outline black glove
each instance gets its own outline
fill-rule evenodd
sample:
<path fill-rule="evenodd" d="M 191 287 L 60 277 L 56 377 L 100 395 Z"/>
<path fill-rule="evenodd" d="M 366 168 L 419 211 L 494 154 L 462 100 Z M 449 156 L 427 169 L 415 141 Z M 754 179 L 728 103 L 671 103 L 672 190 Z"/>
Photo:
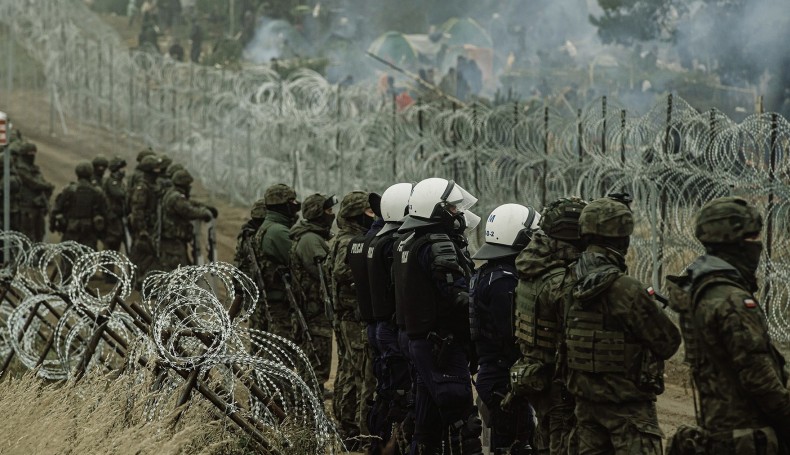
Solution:
<path fill-rule="evenodd" d="M 212 206 L 206 206 L 206 207 L 211 213 L 213 218 L 216 219 L 218 216 L 218 211 L 216 207 Z"/>
<path fill-rule="evenodd" d="M 212 213 L 209 211 L 211 210 L 206 210 L 201 218 L 201 220 L 205 222 L 209 222 L 213 220 Z"/>

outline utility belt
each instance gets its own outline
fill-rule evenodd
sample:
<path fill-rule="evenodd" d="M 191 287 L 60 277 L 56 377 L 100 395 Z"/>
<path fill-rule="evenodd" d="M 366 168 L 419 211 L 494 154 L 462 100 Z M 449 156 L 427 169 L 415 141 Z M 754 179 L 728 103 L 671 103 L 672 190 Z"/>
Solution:
<path fill-rule="evenodd" d="M 722 432 L 711 432 L 702 428 L 683 425 L 679 427 L 675 433 L 668 442 L 667 455 L 686 455 L 709 454 L 734 455 L 768 455 L 787 454 L 787 448 L 781 447 L 775 431 L 772 427 L 738 429 Z"/>

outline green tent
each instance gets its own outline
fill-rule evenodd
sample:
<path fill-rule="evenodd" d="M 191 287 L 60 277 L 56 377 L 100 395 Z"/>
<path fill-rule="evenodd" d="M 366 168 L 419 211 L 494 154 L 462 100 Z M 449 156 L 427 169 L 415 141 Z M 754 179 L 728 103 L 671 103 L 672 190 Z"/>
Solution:
<path fill-rule="evenodd" d="M 385 33 L 374 40 L 369 46 L 368 51 L 376 56 L 396 65 L 401 66 L 414 66 L 417 62 L 417 54 L 407 39 L 400 33 L 392 31 Z"/>
<path fill-rule="evenodd" d="M 491 37 L 482 26 L 472 19 L 466 18 L 452 18 L 445 22 L 440 29 L 446 36 L 444 42 L 449 46 L 458 46 L 469 45 L 486 48 L 493 48 L 493 43 Z"/>

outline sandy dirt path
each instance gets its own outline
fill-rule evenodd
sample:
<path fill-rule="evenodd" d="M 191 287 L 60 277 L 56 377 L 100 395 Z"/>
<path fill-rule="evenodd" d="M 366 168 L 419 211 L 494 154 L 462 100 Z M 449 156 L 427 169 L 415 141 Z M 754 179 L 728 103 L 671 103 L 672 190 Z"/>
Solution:
<path fill-rule="evenodd" d="M 64 134 L 58 123 L 54 124 L 55 135 L 50 134 L 49 117 L 49 105 L 45 94 L 37 92 L 16 92 L 10 106 L 3 106 L 16 127 L 20 128 L 24 136 L 38 145 L 39 152 L 37 162 L 46 178 L 56 185 L 56 193 L 74 179 L 74 167 L 79 160 L 90 159 L 101 153 L 109 157 L 115 155 L 125 158 L 129 164 L 128 172 L 133 169 L 137 152 L 143 146 L 118 133 L 80 124 L 75 120 L 67 120 L 68 134 Z M 687 371 L 674 359 L 669 363 L 666 392 L 658 399 L 657 405 L 661 427 L 669 437 L 680 424 L 694 424 L 694 410 L 691 390 L 682 384 L 687 383 Z M 217 206 L 220 214 L 217 225 L 218 259 L 232 263 L 236 233 L 248 216 L 249 209 L 231 206 L 227 199 L 210 197 L 209 192 L 197 180 L 193 187 L 193 198 Z M 47 241 L 57 241 L 59 236 L 48 234 Z M 191 163 L 184 163 L 188 169 Z"/>

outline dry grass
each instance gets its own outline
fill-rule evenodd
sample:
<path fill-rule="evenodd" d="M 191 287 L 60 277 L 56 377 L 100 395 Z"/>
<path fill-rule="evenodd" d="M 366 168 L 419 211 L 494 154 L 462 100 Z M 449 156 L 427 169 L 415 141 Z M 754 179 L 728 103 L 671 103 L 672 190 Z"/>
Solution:
<path fill-rule="evenodd" d="M 148 405 L 155 394 L 147 393 L 150 389 L 150 377 L 140 383 L 132 377 L 93 377 L 78 383 L 71 382 L 47 385 L 30 374 L 0 383 L 0 409 L 4 410 L 0 425 L 0 454 L 184 454 L 229 454 L 254 453 L 253 447 L 245 447 L 246 438 L 238 437 L 231 422 L 213 419 L 214 411 L 203 399 L 193 398 L 178 423 L 173 425 L 175 412 L 149 423 L 146 419 Z M 162 409 L 175 410 L 170 399 Z"/>

